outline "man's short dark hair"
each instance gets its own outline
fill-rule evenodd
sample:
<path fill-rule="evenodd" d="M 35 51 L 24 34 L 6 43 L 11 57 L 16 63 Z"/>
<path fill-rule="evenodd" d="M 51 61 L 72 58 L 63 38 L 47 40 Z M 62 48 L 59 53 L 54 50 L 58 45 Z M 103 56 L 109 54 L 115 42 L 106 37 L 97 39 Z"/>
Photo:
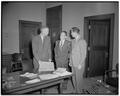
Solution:
<path fill-rule="evenodd" d="M 42 29 L 46 28 L 50 29 L 46 26 L 43 26 L 37 29 L 39 30 L 37 30 L 38 36 L 40 34 Z"/>
<path fill-rule="evenodd" d="M 72 27 L 71 32 L 75 32 L 79 34 L 80 34 L 80 29 L 77 27 Z"/>
<path fill-rule="evenodd" d="M 46 26 L 43 26 L 39 29 L 43 30 L 41 29 L 47 29 L 45 28 L 50 29 Z"/>

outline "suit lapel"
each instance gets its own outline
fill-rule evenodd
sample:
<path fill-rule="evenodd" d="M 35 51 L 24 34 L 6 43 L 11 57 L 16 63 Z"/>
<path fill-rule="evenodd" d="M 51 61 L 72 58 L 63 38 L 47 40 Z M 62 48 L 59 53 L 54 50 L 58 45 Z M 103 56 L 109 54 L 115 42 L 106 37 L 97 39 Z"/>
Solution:
<path fill-rule="evenodd" d="M 42 47 L 43 45 L 43 49 L 44 48 L 46 40 L 46 35 L 43 40 Z"/>
<path fill-rule="evenodd" d="M 41 36 L 39 36 L 39 45 L 42 49 L 43 46 Z"/>
<path fill-rule="evenodd" d="M 62 45 L 62 49 L 63 51 L 66 46 L 66 41 L 65 39 L 63 46 Z"/>
<path fill-rule="evenodd" d="M 41 45 L 42 44 L 42 40 L 41 36 L 39 36 L 40 40 Z"/>
<path fill-rule="evenodd" d="M 60 44 L 60 42 L 59 40 L 58 47 L 61 52 L 62 50 L 62 48 Z"/>
<path fill-rule="evenodd" d="M 61 49 L 60 50 L 63 51 L 66 46 L 66 40 L 64 41 L 64 43 Z M 61 43 L 59 42 L 59 43 Z M 60 44 L 59 45 L 60 45 Z M 59 47 L 60 48 L 60 47 Z"/>

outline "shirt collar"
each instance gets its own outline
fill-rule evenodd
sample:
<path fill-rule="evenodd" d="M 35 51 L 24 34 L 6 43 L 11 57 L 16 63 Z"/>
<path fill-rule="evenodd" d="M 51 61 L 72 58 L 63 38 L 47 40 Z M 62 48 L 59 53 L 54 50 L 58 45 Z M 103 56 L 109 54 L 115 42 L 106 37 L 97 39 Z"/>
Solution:
<path fill-rule="evenodd" d="M 78 37 L 74 40 L 78 41 L 80 38 L 80 36 L 76 36 Z"/>
<path fill-rule="evenodd" d="M 60 40 L 60 42 L 64 43 L 66 41 L 64 40 Z"/>

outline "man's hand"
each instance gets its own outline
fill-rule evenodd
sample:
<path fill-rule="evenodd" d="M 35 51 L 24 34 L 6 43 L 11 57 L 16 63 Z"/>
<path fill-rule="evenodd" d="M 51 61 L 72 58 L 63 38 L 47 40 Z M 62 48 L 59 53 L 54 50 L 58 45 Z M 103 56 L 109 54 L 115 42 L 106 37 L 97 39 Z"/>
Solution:
<path fill-rule="evenodd" d="M 49 59 L 49 63 L 50 62 L 53 60 Z"/>
<path fill-rule="evenodd" d="M 72 66 L 71 62 L 70 64 L 69 62 L 69 66 Z"/>
<path fill-rule="evenodd" d="M 37 62 L 40 64 L 43 62 L 40 60 Z"/>
<path fill-rule="evenodd" d="M 78 69 L 81 69 L 82 66 L 80 65 L 79 64 Z"/>

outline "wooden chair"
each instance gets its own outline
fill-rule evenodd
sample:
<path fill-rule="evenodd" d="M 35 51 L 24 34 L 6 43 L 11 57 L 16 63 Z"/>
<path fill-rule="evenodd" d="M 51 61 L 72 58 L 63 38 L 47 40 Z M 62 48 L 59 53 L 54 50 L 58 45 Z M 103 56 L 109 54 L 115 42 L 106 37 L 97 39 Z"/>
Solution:
<path fill-rule="evenodd" d="M 22 71 L 22 55 L 19 53 L 14 53 L 13 55 L 12 53 L 12 57 L 11 68 L 11 72 L 20 71 Z"/>
<path fill-rule="evenodd" d="M 118 64 L 116 64 L 116 69 L 114 70 L 109 70 L 105 71 L 104 78 L 104 80 L 103 81 L 107 84 L 113 87 L 115 87 L 117 92 L 118 92 L 118 84 L 119 86 L 118 81 L 119 76 L 118 73 Z M 112 73 L 115 72 L 115 76 L 112 76 Z"/>
<path fill-rule="evenodd" d="M 11 54 L 2 54 L 1 63 L 1 67 L 2 71 L 6 71 L 4 72 L 2 73 L 10 73 L 11 69 L 11 64 L 12 58 Z"/>

